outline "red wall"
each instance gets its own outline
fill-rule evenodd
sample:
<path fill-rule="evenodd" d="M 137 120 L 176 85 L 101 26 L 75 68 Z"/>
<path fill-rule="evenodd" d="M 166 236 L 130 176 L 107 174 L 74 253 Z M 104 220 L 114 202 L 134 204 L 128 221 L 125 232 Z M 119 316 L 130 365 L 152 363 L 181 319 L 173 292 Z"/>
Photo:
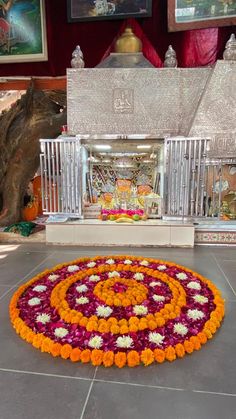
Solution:
<path fill-rule="evenodd" d="M 66 74 L 66 68 L 70 66 L 71 53 L 76 45 L 79 44 L 84 54 L 86 67 L 93 67 L 98 64 L 106 50 L 116 36 L 123 21 L 122 20 L 102 21 L 75 23 L 67 23 L 66 0 L 46 0 L 46 6 L 47 33 L 49 61 L 38 63 L 28 63 L 0 64 L 0 76 L 57 76 Z M 225 28 L 219 28 L 217 35 L 211 29 L 196 31 L 168 33 L 167 28 L 167 0 L 153 0 L 153 15 L 151 18 L 139 19 L 138 21 L 144 32 L 151 42 L 162 60 L 164 59 L 164 54 L 169 44 L 175 48 L 180 66 L 189 66 L 208 65 L 213 63 L 216 58 L 221 58 L 225 43 L 231 33 L 235 31 L 235 27 Z M 197 43 L 195 40 L 200 34 L 200 40 L 203 38 L 209 41 L 210 48 L 215 50 L 208 55 L 206 50 L 202 51 L 202 43 L 198 38 L 198 43 L 201 47 L 196 54 L 196 47 Z"/>

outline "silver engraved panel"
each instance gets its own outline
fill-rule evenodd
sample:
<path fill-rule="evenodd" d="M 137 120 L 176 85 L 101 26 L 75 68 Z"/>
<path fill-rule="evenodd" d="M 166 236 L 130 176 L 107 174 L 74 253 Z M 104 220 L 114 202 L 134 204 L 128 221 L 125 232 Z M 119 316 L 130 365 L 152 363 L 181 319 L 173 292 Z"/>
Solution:
<path fill-rule="evenodd" d="M 208 153 L 209 157 L 236 157 L 236 62 L 228 61 L 218 61 L 215 67 L 212 71 L 212 75 L 206 87 L 200 104 L 196 112 L 189 135 L 196 135 L 211 138 L 210 149 Z"/>
<path fill-rule="evenodd" d="M 162 137 L 168 135 L 185 135 L 189 132 L 194 111 L 197 107 L 211 70 L 207 68 L 191 69 L 167 68 L 160 69 L 152 68 L 119 69 L 97 68 L 95 69 L 67 69 L 68 128 L 70 134 L 120 134 L 124 135 L 135 134 L 148 134 L 155 137 Z"/>

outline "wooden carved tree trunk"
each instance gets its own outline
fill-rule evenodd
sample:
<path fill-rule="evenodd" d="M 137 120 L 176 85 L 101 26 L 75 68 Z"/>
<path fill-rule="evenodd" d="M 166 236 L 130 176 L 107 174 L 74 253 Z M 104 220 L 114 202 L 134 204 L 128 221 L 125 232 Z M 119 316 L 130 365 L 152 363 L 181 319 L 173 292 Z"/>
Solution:
<path fill-rule="evenodd" d="M 41 91 L 34 90 L 32 84 L 23 97 L 7 112 L 0 117 L 0 211 L 0 225 L 4 226 L 20 221 L 24 194 L 31 178 L 33 177 L 39 166 L 39 159 L 40 149 L 39 138 L 55 138 L 60 132 L 61 125 L 66 124 L 66 111 L 61 112 L 61 106 L 55 102 L 48 96 Z"/>

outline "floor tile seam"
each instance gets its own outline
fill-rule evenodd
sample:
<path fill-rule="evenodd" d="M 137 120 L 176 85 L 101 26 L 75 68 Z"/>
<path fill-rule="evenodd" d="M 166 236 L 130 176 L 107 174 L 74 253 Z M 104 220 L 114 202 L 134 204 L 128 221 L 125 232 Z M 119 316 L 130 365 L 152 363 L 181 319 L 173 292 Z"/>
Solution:
<path fill-rule="evenodd" d="M 40 264 L 36 265 L 33 269 L 20 280 L 16 283 L 8 290 L 1 296 L 0 295 L 0 300 L 1 300 L 11 291 L 17 286 L 21 284 L 21 283 L 27 279 L 28 279 L 28 277 L 32 275 L 34 271 L 38 269 L 51 255 L 49 255 L 40 262 Z"/>
<path fill-rule="evenodd" d="M 80 419 L 83 419 L 85 411 L 86 411 L 86 408 L 88 404 L 89 399 L 91 394 L 92 388 L 94 384 L 95 377 L 98 369 L 98 367 L 96 367 L 92 381 L 88 390 L 88 391 L 83 407 L 81 414 Z"/>
<path fill-rule="evenodd" d="M 201 390 L 191 390 L 180 388 L 161 386 L 153 385 L 149 385 L 138 383 L 123 382 L 107 380 L 99 379 L 95 377 L 97 373 L 98 367 L 96 367 L 93 378 L 80 377 L 63 375 L 59 374 L 53 374 L 30 371 L 11 369 L 0 368 L 0 373 L 2 372 L 19 374 L 32 375 L 65 379 L 70 379 L 78 381 L 86 381 L 90 382 L 90 394 L 92 389 L 92 385 L 96 382 L 101 383 L 125 385 L 136 387 L 140 387 L 153 388 L 161 390 L 179 391 L 197 393 L 203 394 L 216 395 L 230 397 L 236 397 L 236 394 L 232 393 L 213 392 L 209 391 Z M 89 398 L 90 397 L 86 397 L 87 403 Z M 81 415 L 80 419 L 84 418 Z M 85 409 L 82 410 L 85 412 Z"/>
<path fill-rule="evenodd" d="M 79 381 L 88 381 L 92 383 L 94 381 L 93 378 L 84 377 L 72 376 L 60 374 L 55 374 L 45 373 L 34 371 L 19 370 L 13 369 L 0 368 L 0 372 L 9 373 L 29 375 L 33 375 L 45 377 L 59 378 L 64 379 L 69 379 Z"/>
<path fill-rule="evenodd" d="M 135 387 L 139 387 L 152 388 L 162 390 L 178 391 L 187 392 L 200 393 L 205 394 L 216 395 L 232 397 L 236 397 L 236 394 L 232 393 L 225 393 L 202 390 L 196 390 L 192 389 L 190 390 L 186 388 L 179 388 L 162 386 L 152 385 L 137 383 L 123 382 L 107 380 L 100 379 L 96 378 L 93 382 L 98 382 L 110 384 L 127 385 Z"/>
<path fill-rule="evenodd" d="M 205 394 L 210 395 L 225 397 L 236 397 L 236 394 L 232 393 L 227 393 L 215 392 L 200 390 L 192 390 L 193 393 Z"/>
<path fill-rule="evenodd" d="M 219 264 L 215 256 L 214 255 L 213 253 L 212 255 L 213 257 L 217 265 L 217 266 L 222 273 L 226 281 L 230 287 L 235 297 L 236 297 L 236 293 L 233 287 L 227 277 L 224 271 Z"/>

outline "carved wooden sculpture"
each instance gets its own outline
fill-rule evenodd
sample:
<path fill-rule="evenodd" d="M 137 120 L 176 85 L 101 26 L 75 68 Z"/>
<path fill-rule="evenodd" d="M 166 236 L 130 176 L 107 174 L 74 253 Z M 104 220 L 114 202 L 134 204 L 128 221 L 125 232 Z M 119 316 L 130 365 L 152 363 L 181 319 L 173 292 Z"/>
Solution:
<path fill-rule="evenodd" d="M 33 88 L 32 83 L 25 95 L 13 105 L 11 109 L 0 117 L 0 211 L 0 225 L 7 225 L 18 222 L 21 218 L 21 210 L 23 203 L 23 197 L 28 184 L 30 180 L 34 175 L 39 166 L 39 157 L 40 149 L 39 138 L 55 138 L 60 132 L 60 127 L 66 123 L 66 111 L 61 112 L 62 106 L 54 101 L 51 96 Z"/>

